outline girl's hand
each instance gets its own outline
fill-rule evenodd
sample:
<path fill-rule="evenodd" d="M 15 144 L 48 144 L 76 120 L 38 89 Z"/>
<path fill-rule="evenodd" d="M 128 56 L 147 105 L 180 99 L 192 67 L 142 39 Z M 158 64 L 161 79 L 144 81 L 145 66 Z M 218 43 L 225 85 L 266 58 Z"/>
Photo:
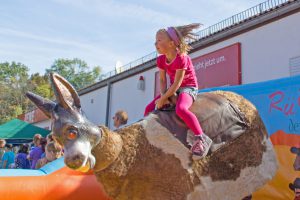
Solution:
<path fill-rule="evenodd" d="M 45 158 L 41 160 L 42 167 L 43 166 L 47 164 L 47 159 Z"/>
<path fill-rule="evenodd" d="M 161 109 L 164 105 L 168 103 L 169 101 L 161 97 L 162 98 L 160 98 L 155 102 L 156 106 L 157 109 Z"/>

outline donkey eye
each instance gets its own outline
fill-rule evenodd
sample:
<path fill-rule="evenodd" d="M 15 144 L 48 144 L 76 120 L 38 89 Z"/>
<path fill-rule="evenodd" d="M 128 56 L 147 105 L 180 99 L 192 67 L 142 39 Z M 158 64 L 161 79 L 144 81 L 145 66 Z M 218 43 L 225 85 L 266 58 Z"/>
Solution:
<path fill-rule="evenodd" d="M 77 138 L 77 131 L 72 129 L 70 130 L 68 130 L 67 134 L 67 138 L 71 140 L 73 140 Z"/>

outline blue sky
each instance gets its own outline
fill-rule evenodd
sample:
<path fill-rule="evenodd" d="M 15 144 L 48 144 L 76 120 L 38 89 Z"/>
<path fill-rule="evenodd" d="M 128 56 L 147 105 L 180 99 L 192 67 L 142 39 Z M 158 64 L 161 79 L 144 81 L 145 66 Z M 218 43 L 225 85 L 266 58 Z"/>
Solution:
<path fill-rule="evenodd" d="M 56 58 L 79 58 L 87 62 L 90 67 L 99 66 L 106 72 L 113 70 L 117 61 L 121 61 L 124 65 L 154 51 L 154 46 L 155 32 L 160 28 L 197 22 L 204 24 L 203 28 L 205 28 L 242 11 L 263 2 L 263 0 L 215 0 L 211 1 L 197 0 L 151 0 L 147 1 L 111 0 L 50 0 L 46 1 L 36 0 L 11 0 L 7 1 L 1 1 L 0 10 L 0 62 L 12 61 L 21 62 L 30 68 L 30 73 L 44 73 L 46 68 L 49 68 Z"/>

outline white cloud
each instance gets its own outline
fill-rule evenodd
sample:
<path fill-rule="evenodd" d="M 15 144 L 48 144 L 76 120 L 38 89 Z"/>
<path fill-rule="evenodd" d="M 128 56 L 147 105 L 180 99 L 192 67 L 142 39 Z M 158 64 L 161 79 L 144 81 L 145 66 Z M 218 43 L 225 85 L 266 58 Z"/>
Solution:
<path fill-rule="evenodd" d="M 165 12 L 160 12 L 154 9 L 144 7 L 142 3 L 138 4 L 139 3 L 125 3 L 121 1 L 107 0 L 103 1 L 93 0 L 52 0 L 61 4 L 75 7 L 86 12 L 92 12 L 104 17 L 110 18 L 117 18 L 124 19 L 119 23 L 126 23 L 126 18 L 134 19 L 139 20 L 150 23 L 159 24 L 159 25 L 163 23 L 168 24 L 182 24 L 187 23 L 187 20 L 180 18 L 176 15 L 171 15 Z"/>
<path fill-rule="evenodd" d="M 0 35 L 3 34 L 1 35 L 13 36 L 25 39 L 30 39 L 42 42 L 45 42 L 53 44 L 70 46 L 89 49 L 94 47 L 89 45 L 83 43 L 71 41 L 65 38 L 59 39 L 61 38 L 55 38 L 43 36 L 38 35 L 30 33 L 17 30 L 15 30 L 7 28 L 2 28 L 1 26 L 0 31 Z"/>
<path fill-rule="evenodd" d="M 64 38 L 55 38 L 43 36 L 21 31 L 4 28 L 0 28 L 0 33 L 1 37 L 0 41 L 0 45 L 2 52 L 0 57 L 1 61 L 13 61 L 22 62 L 27 65 L 34 68 L 46 67 L 50 67 L 54 60 L 60 58 L 73 58 L 77 57 L 86 61 L 92 66 L 99 65 L 103 68 L 104 71 L 109 71 L 113 69 L 115 57 L 119 57 L 127 61 L 124 56 L 120 56 L 111 51 L 109 47 L 104 47 L 96 46 L 83 42 L 78 42 Z M 16 41 L 16 40 L 21 42 L 12 42 L 12 39 Z M 34 42 L 27 41 L 29 40 L 34 40 Z M 44 63 L 42 62 L 44 59 Z"/>
<path fill-rule="evenodd" d="M 0 62 L 5 61 L 18 61 L 30 66 L 36 70 L 40 70 L 41 66 L 49 67 L 53 63 L 54 59 L 61 58 L 72 58 L 77 57 L 86 61 L 90 66 L 99 65 L 103 67 L 106 72 L 113 69 L 116 61 L 120 60 L 124 65 L 154 51 L 154 39 L 156 30 L 162 27 L 173 25 L 180 25 L 193 22 L 197 22 L 204 23 L 205 27 L 209 26 L 259 3 L 262 1 L 255 0 L 250 2 L 245 0 L 217 0 L 213 1 L 195 0 L 176 0 L 168 1 L 164 0 L 136 1 L 124 0 L 120 1 L 112 0 L 54 0 L 41 3 L 38 7 L 34 7 L 35 1 L 28 1 L 14 5 L 10 2 L 6 9 L 1 9 L 0 17 L 4 19 L 0 24 Z M 22 10 L 26 12 L 17 12 Z"/>

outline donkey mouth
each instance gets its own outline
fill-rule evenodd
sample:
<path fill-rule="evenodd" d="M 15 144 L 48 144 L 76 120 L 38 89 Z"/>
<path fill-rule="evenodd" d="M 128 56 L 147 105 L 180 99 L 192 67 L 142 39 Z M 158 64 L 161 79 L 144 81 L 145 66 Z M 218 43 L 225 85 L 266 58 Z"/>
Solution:
<path fill-rule="evenodd" d="M 87 172 L 92 169 L 94 168 L 95 164 L 95 157 L 91 155 L 89 155 L 85 163 L 86 164 L 84 164 L 80 167 L 77 169 L 75 170 L 78 171 L 83 172 Z"/>

